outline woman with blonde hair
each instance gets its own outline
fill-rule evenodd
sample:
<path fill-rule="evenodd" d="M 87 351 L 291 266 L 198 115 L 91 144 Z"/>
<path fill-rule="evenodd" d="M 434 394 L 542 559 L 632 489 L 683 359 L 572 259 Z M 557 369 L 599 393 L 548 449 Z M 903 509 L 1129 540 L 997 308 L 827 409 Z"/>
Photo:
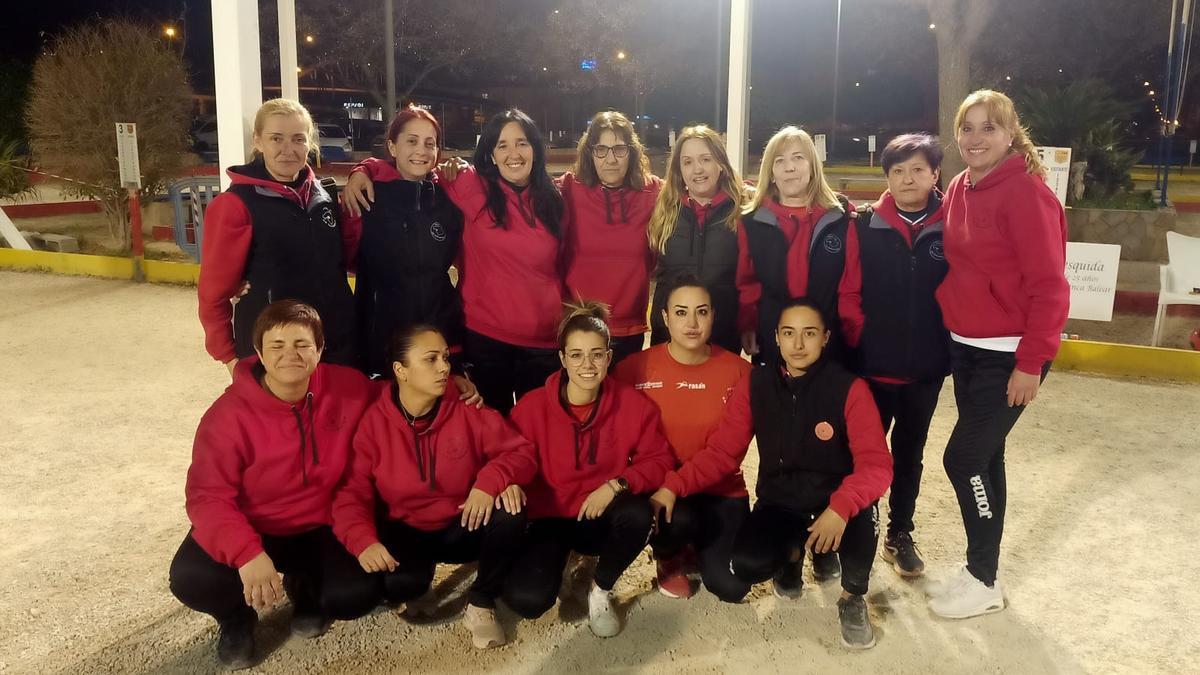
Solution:
<path fill-rule="evenodd" d="M 738 217 L 745 199 L 740 175 L 730 165 L 723 141 L 717 132 L 702 124 L 683 128 L 669 158 L 666 175 L 649 223 L 650 246 L 659 258 L 654 276 L 655 288 L 650 316 L 652 329 L 651 344 L 669 341 L 669 332 L 662 318 L 666 305 L 668 288 L 672 280 L 683 275 L 694 275 L 710 292 L 715 316 L 711 342 L 737 355 L 741 348 L 737 329 L 738 293 L 735 281 L 738 259 Z"/>
<path fill-rule="evenodd" d="M 854 207 L 845 197 L 834 192 L 825 180 L 822 164 L 810 134 L 796 127 L 788 126 L 779 130 L 768 142 L 764 151 L 756 192 L 742 211 L 737 272 L 739 299 L 738 325 L 744 350 L 759 363 L 778 364 L 778 352 L 771 347 L 780 309 L 792 298 L 806 297 L 814 301 L 827 316 L 837 318 L 837 294 L 845 263 L 847 230 L 855 212 Z M 843 353 L 838 322 L 831 321 L 830 357 L 840 359 Z"/>
<path fill-rule="evenodd" d="M 326 342 L 324 361 L 354 366 L 355 354 L 353 297 L 346 276 L 348 240 L 335 199 L 324 189 L 307 162 L 308 153 L 318 151 L 316 130 L 309 112 L 296 101 L 280 98 L 264 102 L 255 115 L 253 136 L 253 159 L 249 164 L 227 168 L 233 186 L 213 200 L 206 211 L 200 276 L 198 282 L 199 315 L 205 334 L 206 349 L 213 358 L 226 364 L 232 374 L 238 359 L 253 356 L 252 329 L 258 314 L 271 302 L 292 298 L 313 306 L 322 318 Z M 235 304 L 230 299 L 242 295 Z"/>
<path fill-rule="evenodd" d="M 959 418 L 946 447 L 943 463 L 958 499 L 967 537 L 966 564 L 933 592 L 930 607 L 933 612 L 946 618 L 967 618 L 1004 609 L 1004 597 L 996 576 L 1006 507 L 1005 439 L 1026 406 L 1035 399 L 1059 346 L 1060 333 L 1067 319 L 1070 287 L 1065 277 L 1066 220 L 1062 206 L 1043 179 L 1044 169 L 1009 97 L 998 91 L 978 90 L 966 98 L 957 111 L 954 135 L 967 169 L 954 178 L 946 193 L 944 248 L 949 269 L 936 294 L 951 340 L 951 366 Z"/>
<path fill-rule="evenodd" d="M 663 181 L 651 174 L 645 149 L 633 125 L 625 115 L 616 111 L 603 111 L 593 116 L 586 131 L 579 139 L 574 168 L 556 180 L 563 196 L 566 214 L 562 253 L 567 291 L 572 298 L 592 298 L 610 306 L 614 365 L 630 354 L 640 351 L 644 344 L 650 276 L 656 256 L 647 244 L 647 227 Z"/>

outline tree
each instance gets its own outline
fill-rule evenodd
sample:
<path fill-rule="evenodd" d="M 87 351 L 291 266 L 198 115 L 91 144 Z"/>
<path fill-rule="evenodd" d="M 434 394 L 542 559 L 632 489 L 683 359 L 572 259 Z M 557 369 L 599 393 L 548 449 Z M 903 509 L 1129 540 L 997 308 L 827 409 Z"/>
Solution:
<path fill-rule="evenodd" d="M 0 140 L 0 199 L 20 199 L 33 193 L 34 189 L 28 178 L 28 158 L 20 157 L 18 142 L 13 140 L 5 141 Z"/>
<path fill-rule="evenodd" d="M 62 188 L 68 195 L 100 201 L 108 220 L 110 235 L 120 249 L 128 249 L 130 239 L 126 191 L 120 185 L 115 130 L 116 122 L 137 123 L 140 165 L 144 195 L 151 196 L 164 192 L 168 180 L 179 174 L 188 156 L 191 94 L 180 55 L 159 40 L 156 28 L 123 20 L 109 20 L 68 29 L 36 62 L 26 118 L 30 131 L 34 153 L 42 167 L 73 180 Z"/>
<path fill-rule="evenodd" d="M 27 64 L 14 60 L 2 60 L 0 64 L 0 142 L 6 139 L 23 143 L 27 142 L 28 134 L 23 117 L 31 76 L 31 69 Z"/>

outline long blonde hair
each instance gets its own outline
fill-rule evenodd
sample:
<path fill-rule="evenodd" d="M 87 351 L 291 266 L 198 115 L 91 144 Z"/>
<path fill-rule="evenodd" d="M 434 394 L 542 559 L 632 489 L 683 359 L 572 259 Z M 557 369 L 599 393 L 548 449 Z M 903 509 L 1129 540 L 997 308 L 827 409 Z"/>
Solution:
<path fill-rule="evenodd" d="M 298 115 L 304 123 L 306 128 L 305 132 L 309 151 L 315 153 L 319 156 L 320 149 L 315 125 L 309 111 L 297 101 L 283 98 L 276 98 L 264 102 L 257 111 L 254 120 L 253 135 L 260 138 L 267 118 L 273 115 Z M 262 154 L 256 149 L 252 149 L 252 157 L 257 158 Z"/>
<path fill-rule="evenodd" d="M 702 124 L 686 127 L 681 131 L 671 152 L 665 177 L 648 225 L 648 232 L 651 248 L 665 254 L 665 244 L 674 232 L 684 198 L 687 193 L 680 164 L 683 143 L 692 139 L 703 140 L 722 170 L 719 185 L 733 203 L 733 208 L 721 224 L 736 232 L 738 216 L 745 198 L 740 176 L 731 166 L 722 140 L 719 134 L 707 126 Z"/>
<path fill-rule="evenodd" d="M 600 183 L 592 153 L 592 147 L 599 143 L 599 139 L 604 131 L 610 130 L 623 142 L 629 146 L 629 161 L 624 180 L 625 186 L 640 190 L 644 188 L 649 181 L 651 171 L 645 148 L 638 135 L 634 126 L 623 113 L 616 111 L 603 111 L 595 114 L 589 123 L 588 129 L 581 136 L 577 144 L 577 154 L 573 170 L 576 178 L 585 185 L 592 187 Z"/>
<path fill-rule="evenodd" d="M 840 208 L 840 204 L 835 193 L 824 178 L 823 163 L 818 155 L 814 141 L 808 133 L 796 126 L 785 126 L 771 137 L 764 150 L 755 193 L 742 212 L 747 215 L 753 214 L 768 196 L 777 201 L 779 197 L 778 189 L 772 181 L 774 161 L 781 153 L 783 147 L 787 142 L 798 141 L 801 145 L 801 152 L 809 162 L 811 174 L 804 198 L 810 206 L 814 204 L 827 208 Z"/>
<path fill-rule="evenodd" d="M 1013 101 L 1004 93 L 988 89 L 980 89 L 970 94 L 959 107 L 955 116 L 954 128 L 956 142 L 959 137 L 967 112 L 973 107 L 982 105 L 987 113 L 988 119 L 1012 135 L 1013 139 L 1011 146 L 1014 151 L 1024 157 L 1028 173 L 1039 176 L 1044 176 L 1046 171 L 1030 138 L 1027 130 L 1020 123 Z"/>

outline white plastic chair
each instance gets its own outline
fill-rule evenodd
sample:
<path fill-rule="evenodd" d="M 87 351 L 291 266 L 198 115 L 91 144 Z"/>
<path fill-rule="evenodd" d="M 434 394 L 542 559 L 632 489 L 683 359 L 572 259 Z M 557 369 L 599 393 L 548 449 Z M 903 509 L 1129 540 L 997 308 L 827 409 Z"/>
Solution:
<path fill-rule="evenodd" d="M 1166 234 L 1169 264 L 1160 266 L 1160 289 L 1155 324 L 1150 346 L 1158 346 L 1161 338 L 1161 326 L 1168 305 L 1176 304 L 1191 305 L 1200 305 L 1200 293 L 1190 293 L 1194 289 L 1200 289 L 1200 238 L 1183 235 L 1169 230 Z"/>

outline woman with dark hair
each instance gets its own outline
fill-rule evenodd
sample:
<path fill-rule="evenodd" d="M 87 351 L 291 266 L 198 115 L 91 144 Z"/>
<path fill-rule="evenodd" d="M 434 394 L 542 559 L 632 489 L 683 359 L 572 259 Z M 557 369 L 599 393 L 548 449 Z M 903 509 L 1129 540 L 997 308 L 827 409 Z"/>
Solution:
<path fill-rule="evenodd" d="M 891 446 L 895 465 L 889 500 L 889 523 L 881 555 L 903 577 L 923 575 L 924 564 L 912 539 L 915 509 L 923 468 L 922 459 L 930 425 L 949 366 L 949 338 L 934 293 L 948 271 L 942 242 L 943 216 L 941 195 L 936 188 L 943 153 L 936 137 L 926 134 L 905 134 L 890 140 L 880 157 L 888 188 L 876 203 L 861 212 L 847 234 L 845 272 L 838 299 L 840 317 L 847 344 L 857 352 L 857 372 L 868 380 L 886 433 L 891 428 Z"/>
<path fill-rule="evenodd" d="M 505 604 L 525 618 L 536 618 L 554 606 L 570 551 L 599 557 L 588 599 L 590 630 L 600 638 L 618 634 L 622 626 L 612 603 L 612 590 L 619 577 L 645 547 L 654 520 L 646 494 L 658 486 L 673 462 L 656 405 L 629 385 L 606 377 L 612 354 L 605 307 L 594 302 L 569 307 L 558 331 L 559 356 L 562 370 L 551 375 L 543 387 L 526 394 L 512 411 L 512 419 L 523 435 L 534 443 L 541 469 L 529 488 L 529 528 L 524 546 L 504 591 Z"/>
<path fill-rule="evenodd" d="M 321 319 L 313 308 L 290 299 L 269 304 L 255 320 L 250 339 L 257 355 L 239 360 L 232 384 L 205 413 L 197 428 L 185 490 L 187 513 L 192 526 L 170 565 L 170 591 L 189 608 L 211 615 L 219 623 L 218 659 L 229 668 L 246 668 L 254 662 L 256 614 L 290 598 L 294 608 L 290 629 L 294 635 L 311 638 L 324 632 L 331 619 L 352 619 L 371 611 L 379 598 L 373 582 L 337 542 L 330 528 L 333 494 L 349 458 L 352 435 L 374 392 L 365 377 L 352 368 L 320 363 L 325 342 Z"/>
<path fill-rule="evenodd" d="M 574 168 L 557 179 L 565 201 L 569 224 L 564 234 L 563 262 L 567 289 L 573 299 L 586 298 L 602 302 L 611 307 L 610 327 L 613 337 L 613 367 L 629 354 L 640 351 L 644 345 L 650 278 L 656 257 L 647 240 L 647 228 L 662 182 L 651 174 L 646 152 L 632 123 L 621 112 L 607 111 L 596 114 L 579 140 Z"/>
<path fill-rule="evenodd" d="M 801 298 L 782 304 L 772 346 L 779 354 L 775 365 L 757 367 L 734 388 L 716 430 L 709 436 L 706 446 L 666 479 L 670 492 L 685 498 L 734 475 L 743 461 L 752 437 L 758 442 L 759 472 L 756 484 L 757 501 L 733 541 L 730 571 L 747 586 L 772 579 L 777 596 L 798 599 L 802 590 L 801 567 L 806 550 L 814 554 L 840 551 L 844 568 L 841 581 L 843 591 L 837 605 L 843 644 L 852 649 L 868 649 L 876 643 L 865 600 L 877 542 L 877 502 L 891 480 L 892 462 L 868 385 L 841 367 L 824 352 L 831 335 L 817 303 Z"/>
<path fill-rule="evenodd" d="M 1060 334 L 1068 315 L 1070 288 L 1065 276 L 1066 219 L 1062 206 L 1043 179 L 1045 171 L 1008 95 L 990 90 L 979 90 L 966 97 L 955 115 L 955 137 L 966 169 L 952 180 L 946 192 L 945 256 L 950 269 L 935 294 L 951 336 L 951 365 L 958 416 L 942 461 L 958 500 L 967 538 L 966 563 L 932 594 L 930 610 L 945 618 L 965 618 L 1003 610 L 1005 601 L 997 576 L 1007 500 L 1005 462 L 1006 438 L 1028 404 L 1034 401 L 1060 344 Z"/>
<path fill-rule="evenodd" d="M 565 291 L 559 267 L 560 241 L 564 209 L 562 197 L 546 170 L 545 146 L 533 121 L 521 110 L 512 109 L 496 114 L 484 127 L 471 167 L 463 163 L 442 167 L 439 171 L 451 200 L 459 207 L 465 218 L 459 284 L 465 321 L 464 358 L 485 402 L 505 415 L 511 410 L 515 398 L 537 387 L 546 375 L 556 370 L 554 323 Z M 357 166 L 347 185 L 348 198 L 364 209 L 373 201 L 373 178 L 378 160 Z"/>
<path fill-rule="evenodd" d="M 749 362 L 709 342 L 714 322 L 711 294 L 693 275 L 676 278 L 666 290 L 667 306 L 662 312 L 671 340 L 631 356 L 617 367 L 615 376 L 642 392 L 658 405 L 677 468 L 704 448 L 735 385 L 752 369 Z M 691 578 L 697 571 L 706 588 L 723 601 L 737 602 L 748 592 L 748 585 L 734 577 L 728 568 L 734 537 L 749 510 L 748 492 L 740 470 L 700 492 L 678 500 L 674 489 L 677 480 L 669 473 L 662 486 L 650 498 L 656 513 L 656 530 L 650 541 L 656 562 L 659 592 L 671 598 L 688 598 L 696 591 Z"/>
<path fill-rule="evenodd" d="M 366 572 L 380 577 L 384 597 L 392 603 L 409 602 L 411 612 L 430 591 L 436 564 L 479 561 L 479 570 L 469 592 L 463 621 L 478 649 L 502 645 L 506 639 L 493 608 L 517 551 L 525 523 L 521 485 L 530 481 L 538 469 L 532 446 L 495 411 L 463 404 L 449 384 L 450 350 L 440 331 L 429 324 L 400 328 L 388 346 L 394 381 L 365 413 L 359 425 L 345 478 L 333 501 L 333 531 Z M 377 499 L 385 515 L 377 520 Z"/>
<path fill-rule="evenodd" d="M 668 161 L 666 174 L 648 225 L 651 250 L 658 256 L 654 278 L 655 288 L 650 314 L 652 344 L 664 343 L 671 337 L 662 318 L 666 305 L 666 294 L 672 280 L 683 274 L 693 274 L 710 292 L 715 315 L 711 342 L 736 355 L 742 350 L 737 328 L 738 296 L 736 273 L 738 262 L 738 222 L 744 201 L 743 181 L 730 164 L 720 134 L 705 125 L 696 125 L 682 129 Z"/>
<path fill-rule="evenodd" d="M 200 274 L 197 284 L 199 311 L 208 353 L 234 371 L 238 359 L 255 355 L 251 328 L 262 309 L 276 300 L 295 299 L 315 307 L 323 320 L 326 337 L 325 362 L 355 365 L 354 302 L 346 276 L 349 248 L 344 241 L 349 235 L 340 223 L 337 205 L 307 164 L 307 155 L 318 149 L 315 126 L 306 108 L 289 99 L 275 99 L 265 102 L 256 113 L 253 131 L 253 158 L 250 163 L 226 169 L 233 185 L 213 200 L 206 210 Z"/>

